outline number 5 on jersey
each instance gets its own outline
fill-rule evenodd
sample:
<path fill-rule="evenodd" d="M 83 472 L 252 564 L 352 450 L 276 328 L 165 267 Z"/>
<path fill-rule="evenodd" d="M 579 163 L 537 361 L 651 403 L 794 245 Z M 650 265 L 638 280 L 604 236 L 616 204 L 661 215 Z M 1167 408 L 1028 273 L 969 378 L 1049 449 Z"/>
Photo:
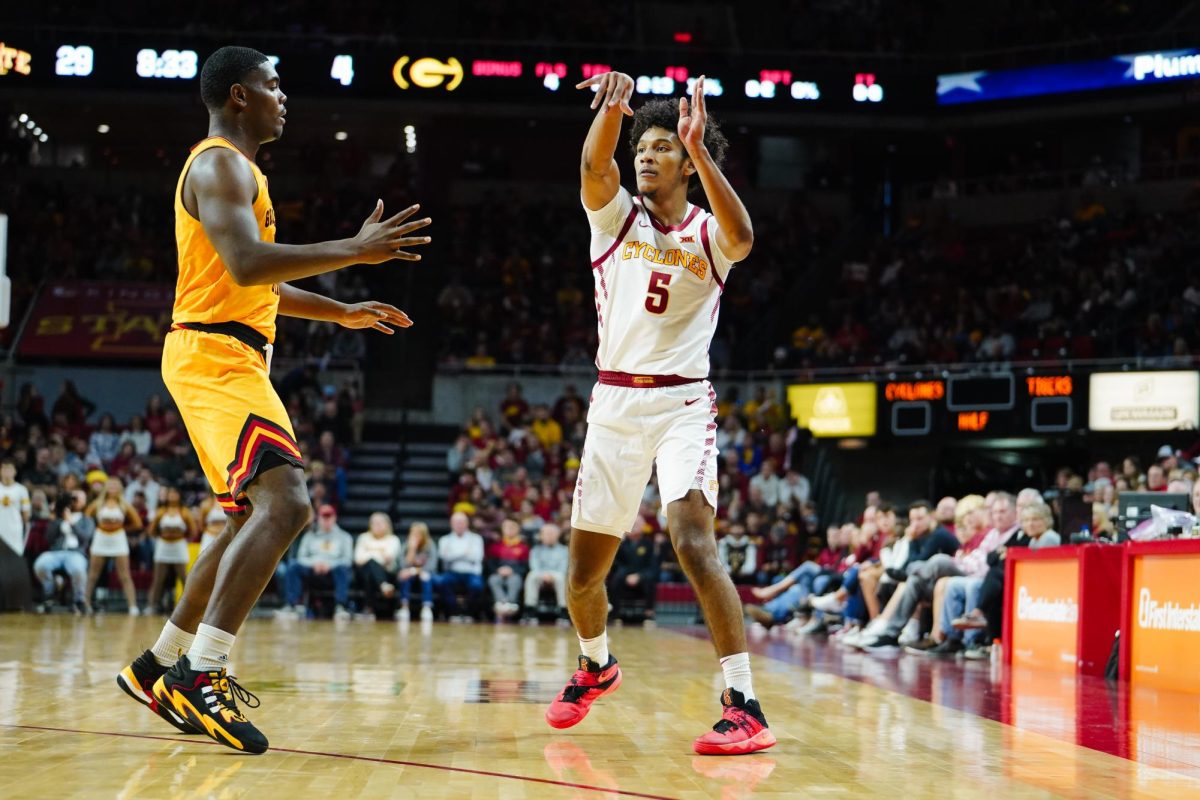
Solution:
<path fill-rule="evenodd" d="M 655 314 L 663 314 L 667 309 L 669 298 L 669 292 L 667 288 L 672 278 L 671 274 L 655 271 L 651 274 L 645 302 L 645 307 L 648 312 Z"/>

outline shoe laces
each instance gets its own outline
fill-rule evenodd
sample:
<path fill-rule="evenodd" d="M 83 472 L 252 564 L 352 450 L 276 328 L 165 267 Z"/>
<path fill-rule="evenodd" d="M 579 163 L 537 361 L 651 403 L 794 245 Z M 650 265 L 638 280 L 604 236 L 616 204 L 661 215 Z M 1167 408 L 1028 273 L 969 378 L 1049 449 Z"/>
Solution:
<path fill-rule="evenodd" d="M 220 672 L 210 674 L 214 688 L 218 695 L 223 705 L 240 719 L 244 720 L 236 701 L 240 701 L 250 708 L 257 708 L 261 704 L 259 698 L 240 684 L 235 677 Z"/>

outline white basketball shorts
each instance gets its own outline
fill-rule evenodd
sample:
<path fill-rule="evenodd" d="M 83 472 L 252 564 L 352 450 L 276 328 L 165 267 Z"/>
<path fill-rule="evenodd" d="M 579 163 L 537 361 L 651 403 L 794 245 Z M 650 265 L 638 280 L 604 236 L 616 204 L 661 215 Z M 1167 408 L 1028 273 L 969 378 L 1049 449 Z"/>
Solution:
<path fill-rule="evenodd" d="M 708 503 L 716 510 L 718 487 L 716 432 L 716 394 L 709 381 L 698 381 L 674 386 L 643 388 L 596 383 L 587 416 L 588 428 L 572 506 L 572 527 L 622 537 L 634 525 L 653 464 L 657 464 L 659 492 L 664 506 L 685 496 L 692 488 L 702 491 Z"/>

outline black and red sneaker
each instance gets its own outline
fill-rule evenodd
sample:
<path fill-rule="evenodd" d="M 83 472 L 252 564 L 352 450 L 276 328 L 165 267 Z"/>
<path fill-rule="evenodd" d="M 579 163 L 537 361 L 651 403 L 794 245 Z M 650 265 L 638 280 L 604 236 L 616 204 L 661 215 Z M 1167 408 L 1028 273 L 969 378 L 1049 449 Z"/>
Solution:
<path fill-rule="evenodd" d="M 581 722 L 588 713 L 592 703 L 599 698 L 612 693 L 621 685 L 622 677 L 617 660 L 610 654 L 607 664 L 602 667 L 584 655 L 579 655 L 579 668 L 574 674 L 570 682 L 546 710 L 545 717 L 549 725 L 558 729 L 569 728 Z"/>
<path fill-rule="evenodd" d="M 259 707 L 258 698 L 243 687 L 223 668 L 216 670 L 193 670 L 186 654 L 161 677 L 155 682 L 152 691 L 157 702 L 184 719 L 199 731 L 221 744 L 243 753 L 260 754 L 268 750 L 268 742 L 265 736 L 241 714 L 237 704 L 238 699 L 252 708 Z"/>
<path fill-rule="evenodd" d="M 169 668 L 159 664 L 150 650 L 146 651 L 122 670 L 117 677 L 118 686 L 128 695 L 151 710 L 183 734 L 194 735 L 200 733 L 184 720 L 159 704 L 152 692 L 153 685 Z"/>
<path fill-rule="evenodd" d="M 745 754 L 767 749 L 776 744 L 776 739 L 770 730 L 757 700 L 746 700 L 743 693 L 728 687 L 720 697 L 724 709 L 722 719 L 715 724 L 712 730 L 694 741 L 694 752 L 703 755 L 734 755 Z"/>

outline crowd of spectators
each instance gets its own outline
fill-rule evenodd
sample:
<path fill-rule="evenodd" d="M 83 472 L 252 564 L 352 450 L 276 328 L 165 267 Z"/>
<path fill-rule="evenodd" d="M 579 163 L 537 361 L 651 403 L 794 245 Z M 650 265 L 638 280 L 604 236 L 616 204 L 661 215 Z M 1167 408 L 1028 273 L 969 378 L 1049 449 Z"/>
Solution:
<path fill-rule="evenodd" d="M 1143 472 L 1136 457 L 1126 457 L 1117 471 L 1106 461 L 1095 462 L 1082 475 L 1067 467 L 1058 471 L 1054 486 L 1044 491 L 1028 487 L 1015 496 L 1000 490 L 958 498 L 945 497 L 934 506 L 927 500 L 914 500 L 901 509 L 872 491 L 858 520 L 828 527 L 821 553 L 752 592 L 756 601 L 745 608 L 758 629 L 782 628 L 801 636 L 827 634 L 842 645 L 877 654 L 905 653 L 928 657 L 988 658 L 1002 633 L 1003 595 L 1007 553 L 1016 547 L 1043 548 L 1068 544 L 1072 535 L 1084 535 L 1089 540 L 1121 542 L 1127 532 L 1116 527 L 1119 494 L 1130 491 L 1173 493 L 1188 495 L 1193 515 L 1200 515 L 1200 483 L 1195 459 L 1200 449 L 1180 453 L 1165 445 Z M 1069 520 L 1068 505 L 1073 498 L 1084 504 L 1084 519 Z M 1076 529 L 1055 531 L 1057 526 Z"/>
<path fill-rule="evenodd" d="M 480 535 L 493 560 L 483 572 L 499 616 L 516 611 L 519 577 L 531 571 L 525 549 L 547 525 L 569 535 L 571 506 L 586 429 L 584 400 L 572 384 L 552 403 L 529 403 L 520 384 L 512 383 L 493 415 L 481 407 L 474 411 L 447 457 L 447 468 L 457 479 L 447 504 L 454 523 Z M 716 525 L 722 562 L 738 583 L 761 583 L 787 574 L 810 547 L 809 537 L 817 531 L 817 511 L 802 467 L 809 441 L 804 431 L 794 426 L 773 390 L 762 387 L 743 403 L 736 388 L 719 402 L 716 444 L 721 454 Z M 644 493 L 636 521 L 618 551 L 609 583 L 615 615 L 627 604 L 641 614 L 653 615 L 658 584 L 686 581 L 670 543 L 666 512 L 653 475 Z M 473 591 L 482 592 L 486 582 L 481 577 Z"/>
<path fill-rule="evenodd" d="M 14 412 L 0 417 L 0 544 L 27 561 L 42 590 L 43 609 L 53 607 L 65 576 L 73 592 L 65 602 L 81 613 L 90 609 L 98 587 L 107 594 L 110 578 L 115 578 L 130 613 L 139 613 L 138 590 L 146 590 L 145 610 L 157 610 L 175 582 L 184 579 L 190 556 L 188 543 L 208 544 L 224 527 L 225 517 L 211 493 L 179 413 L 157 393 L 148 398 L 144 411 L 119 422 L 110 413 L 103 413 L 67 379 L 50 407 L 33 382 L 22 385 Z M 307 479 L 314 506 L 333 508 L 345 496 L 347 449 L 361 433 L 361 405 L 356 387 L 319 386 L 314 368 L 299 368 L 280 383 L 308 470 Z"/>
<path fill-rule="evenodd" d="M 790 347 L 777 353 L 779 367 L 880 366 L 1098 358 L 1135 356 L 1164 367 L 1193 365 L 1200 348 L 1200 274 L 1194 257 L 1200 245 L 1191 213 L 1152 215 L 1111 211 L 1094 202 L 1073 217 L 1017 229 L 962 230 L 951 225 L 913 229 L 846 263 L 822 313 L 812 313 L 793 331 Z"/>

